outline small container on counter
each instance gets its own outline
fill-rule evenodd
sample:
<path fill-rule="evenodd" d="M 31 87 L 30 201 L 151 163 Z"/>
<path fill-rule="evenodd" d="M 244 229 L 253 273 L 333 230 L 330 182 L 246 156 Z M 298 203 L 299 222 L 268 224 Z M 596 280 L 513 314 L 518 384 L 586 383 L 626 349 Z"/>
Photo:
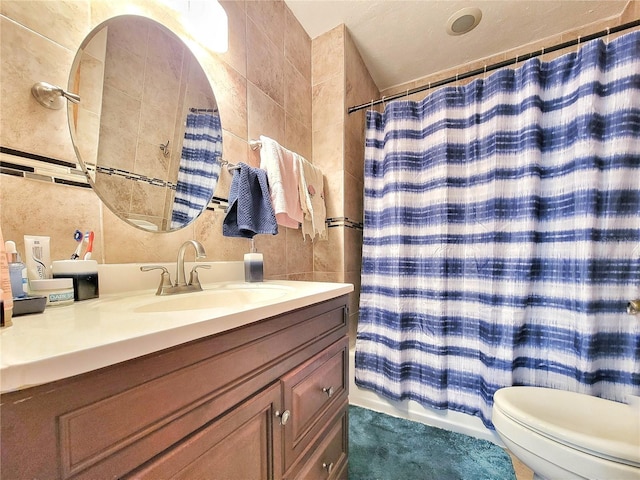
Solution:
<path fill-rule="evenodd" d="M 80 301 L 99 297 L 98 263 L 94 260 L 61 260 L 52 262 L 52 272 L 55 279 L 63 279 L 67 278 L 72 280 L 75 294 L 74 299 Z"/>
<path fill-rule="evenodd" d="M 47 297 L 43 296 L 23 296 L 25 297 L 15 298 L 14 301 L 13 317 L 24 315 L 42 313 L 46 307 L 47 301 Z"/>
<path fill-rule="evenodd" d="M 31 296 L 42 296 L 46 297 L 46 306 L 61 306 L 74 304 L 74 293 L 73 280 L 70 278 L 56 278 L 52 279 L 29 280 L 29 288 Z"/>

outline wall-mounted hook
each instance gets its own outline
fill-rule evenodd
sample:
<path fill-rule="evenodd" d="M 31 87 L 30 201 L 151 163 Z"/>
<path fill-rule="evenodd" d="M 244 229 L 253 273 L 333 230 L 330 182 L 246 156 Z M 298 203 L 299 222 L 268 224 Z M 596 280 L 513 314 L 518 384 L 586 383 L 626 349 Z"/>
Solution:
<path fill-rule="evenodd" d="M 64 100 L 65 98 L 71 102 L 76 104 L 80 102 L 80 97 L 76 94 L 68 92 L 57 86 L 49 84 L 45 82 L 38 82 L 31 87 L 31 92 L 35 99 L 43 106 L 47 108 L 56 110 L 62 108 L 65 103 Z"/>
<path fill-rule="evenodd" d="M 170 152 L 169 147 L 169 140 L 167 140 L 166 144 L 160 144 L 159 147 L 163 154 L 163 155 L 165 158 L 169 156 Z"/>

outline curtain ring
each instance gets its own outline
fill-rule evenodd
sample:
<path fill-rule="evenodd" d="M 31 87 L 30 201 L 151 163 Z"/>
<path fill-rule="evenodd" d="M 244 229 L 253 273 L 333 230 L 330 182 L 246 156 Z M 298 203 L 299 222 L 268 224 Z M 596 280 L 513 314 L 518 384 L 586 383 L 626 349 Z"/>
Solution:
<path fill-rule="evenodd" d="M 381 100 L 383 105 L 383 109 L 386 109 L 385 97 L 387 97 L 383 95 Z"/>

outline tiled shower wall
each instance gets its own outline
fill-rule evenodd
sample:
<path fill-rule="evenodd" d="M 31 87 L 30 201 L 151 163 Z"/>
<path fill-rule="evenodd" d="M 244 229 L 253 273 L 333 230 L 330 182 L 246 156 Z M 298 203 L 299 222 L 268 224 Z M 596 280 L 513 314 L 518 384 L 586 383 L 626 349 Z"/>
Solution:
<path fill-rule="evenodd" d="M 262 134 L 272 137 L 286 147 L 312 160 L 311 71 L 311 40 L 285 4 L 279 1 L 221 1 L 229 19 L 229 51 L 218 56 L 190 42 L 212 84 L 219 106 L 223 128 L 223 157 L 232 163 L 245 162 L 257 166 L 260 154 L 248 148 L 247 141 Z M 73 0 L 69 1 L 4 1 L 0 3 L 1 64 L 0 142 L 3 147 L 73 162 L 75 157 L 67 126 L 66 109 L 56 111 L 43 108 L 31 97 L 30 88 L 35 82 L 44 81 L 66 87 L 73 58 L 82 41 L 92 28 L 106 19 L 119 14 L 143 14 L 168 26 L 182 38 L 190 41 L 189 35 L 175 13 L 161 3 L 142 0 L 122 1 Z M 185 240 L 196 239 L 204 243 L 209 261 L 240 260 L 250 247 L 249 240 L 224 238 L 220 233 L 223 211 L 207 211 L 190 226 L 175 232 L 158 234 L 137 229 L 125 223 L 104 207 L 95 193 L 89 189 L 60 185 L 5 175 L 0 175 L 0 215 L 4 239 L 14 239 L 22 251 L 24 234 L 51 236 L 53 260 L 68 258 L 74 250 L 73 232 L 77 228 L 96 231 L 94 258 L 103 263 L 174 261 L 178 247 Z M 281 227 L 278 236 L 256 236 L 257 249 L 265 254 L 265 275 L 270 278 L 313 279 L 313 243 L 302 239 L 301 231 Z M 227 197 L 230 180 L 228 172 L 224 171 L 215 196 Z"/>
<path fill-rule="evenodd" d="M 358 312 L 361 262 L 363 209 L 363 170 L 365 111 L 350 115 L 346 113 L 348 106 L 365 102 L 379 97 L 379 92 L 362 59 L 348 30 L 341 25 L 313 40 L 312 77 L 313 81 L 313 140 L 314 162 L 323 169 L 331 196 L 327 206 L 328 216 L 336 220 L 330 230 L 329 241 L 316 244 L 314 259 L 315 276 L 323 275 L 327 280 L 342 281 L 354 284 L 356 292 L 351 296 L 350 315 L 350 339 L 355 340 Z"/>

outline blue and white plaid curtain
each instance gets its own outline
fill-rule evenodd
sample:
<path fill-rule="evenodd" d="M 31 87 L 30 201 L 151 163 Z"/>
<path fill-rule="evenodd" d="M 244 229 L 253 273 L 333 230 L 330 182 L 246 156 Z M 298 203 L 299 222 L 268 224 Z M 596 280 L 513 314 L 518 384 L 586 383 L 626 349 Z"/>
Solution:
<path fill-rule="evenodd" d="M 365 217 L 361 298 L 355 363 L 357 384 L 396 400 L 413 399 L 425 405 L 478 415 L 489 428 L 493 394 L 500 386 L 533 385 L 572 390 L 621 401 L 629 394 L 640 395 L 640 318 L 626 315 L 627 300 L 640 297 L 640 32 L 633 32 L 606 43 L 598 40 L 586 44 L 578 51 L 545 63 L 533 58 L 515 70 L 504 69 L 466 86 L 440 89 L 420 102 L 400 101 L 388 104 L 383 114 L 368 111 L 365 162 Z"/>
<path fill-rule="evenodd" d="M 172 213 L 171 228 L 180 228 L 191 222 L 211 201 L 220 173 L 220 159 L 222 155 L 222 132 L 219 114 L 189 113 L 187 117 L 180 164 Z"/>

